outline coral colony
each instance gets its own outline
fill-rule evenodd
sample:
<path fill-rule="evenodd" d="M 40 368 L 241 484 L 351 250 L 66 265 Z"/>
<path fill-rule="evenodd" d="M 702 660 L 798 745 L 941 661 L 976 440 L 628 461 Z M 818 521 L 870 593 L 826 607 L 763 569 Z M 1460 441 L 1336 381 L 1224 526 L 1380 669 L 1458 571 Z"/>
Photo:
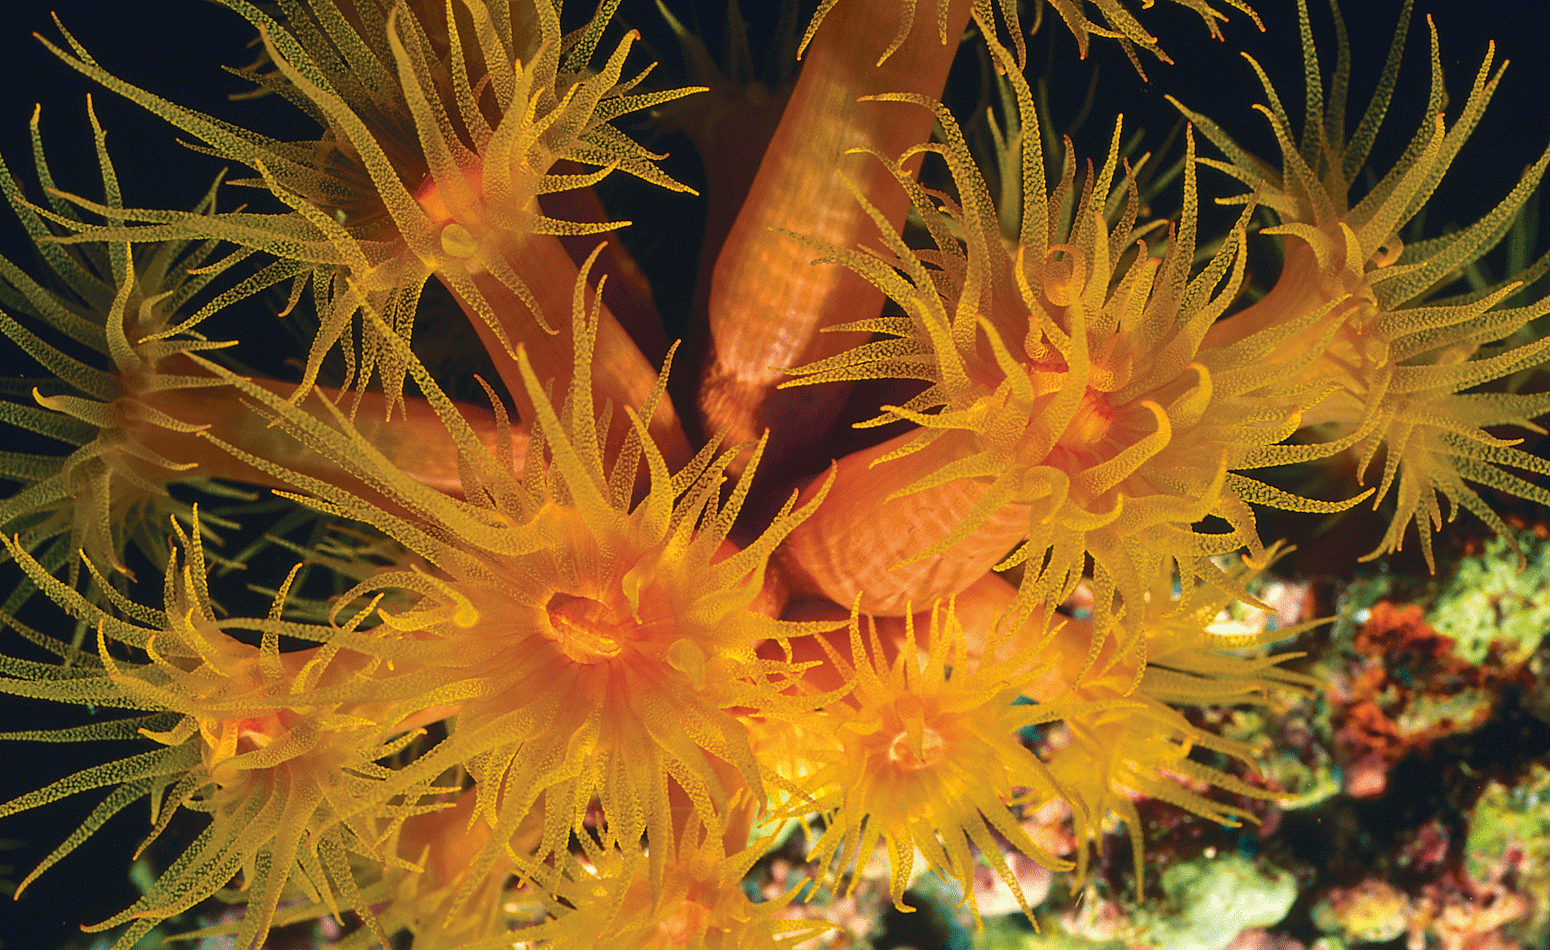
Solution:
<path fill-rule="evenodd" d="M 281 923 L 332 917 L 345 947 L 774 947 L 826 936 L 803 903 L 852 888 L 869 862 L 885 862 L 894 905 L 923 868 L 959 885 L 973 911 L 976 866 L 997 874 L 1031 918 L 1014 861 L 1085 876 L 1108 831 L 1128 834 L 1135 889 L 1146 888 L 1141 796 L 1229 825 L 1284 791 L 1257 777 L 1253 751 L 1187 713 L 1317 687 L 1267 648 L 1320 622 L 1242 635 L 1215 626 L 1283 549 L 1256 524 L 1272 508 L 1317 525 L 1359 504 L 1385 513 L 1370 556 L 1433 547 L 1461 511 L 1510 541 L 1502 500 L 1550 504 L 1550 465 L 1518 445 L 1550 400 L 1515 383 L 1550 356 L 1530 325 L 1550 304 L 1527 293 L 1550 256 L 1485 281 L 1459 277 L 1508 236 L 1550 159 L 1502 179 L 1484 218 L 1417 236 L 1414 224 L 1489 103 L 1502 74 L 1490 50 L 1454 51 L 1406 0 L 1374 90 L 1352 90 L 1352 55 L 1338 8 L 1297 4 L 1305 89 L 1244 64 L 1277 151 L 1254 155 L 1208 103 L 1184 102 L 1173 155 L 1147 156 L 1113 113 L 1109 148 L 1085 156 L 1052 132 L 1028 63 L 1033 28 L 1064 57 L 1109 43 L 1156 76 L 1166 43 L 1118 1 L 825 0 L 783 51 L 797 77 L 776 123 L 747 122 L 740 88 L 664 7 L 700 84 L 662 83 L 611 2 L 540 0 L 219 0 L 251 26 L 253 94 L 294 105 L 313 125 L 293 140 L 248 128 L 240 101 L 211 116 L 98 61 L 62 20 L 40 32 L 57 59 L 232 169 L 196 208 L 136 207 L 122 197 L 108 133 L 87 104 L 98 183 L 65 180 L 35 117 L 30 155 L 4 155 L 0 187 L 37 253 L 0 264 L 0 325 L 25 367 L 8 379 L 0 419 L 29 450 L 0 452 L 6 583 L 0 689 L 27 702 L 83 707 L 79 725 L 6 731 L 7 743 L 79 743 L 107 750 L 98 763 L 0 804 L 7 817 L 82 795 L 92 809 L 18 885 L 23 890 L 108 823 L 139 822 L 151 868 L 137 901 L 83 927 L 121 947 L 200 926 L 255 948 Z M 599 189 L 687 191 L 649 146 L 653 121 L 686 129 L 706 165 L 707 243 L 684 349 L 671 345 Z M 258 302 L 301 336 L 289 377 L 267 378 L 243 355 L 273 341 L 223 336 L 226 309 Z M 761 899 L 743 885 L 751 867 L 794 831 L 813 874 Z M 1406 42 L 1430 49 L 1429 99 L 1419 115 L 1390 109 Z M 1031 836 L 1020 819 L 1054 802 L 1069 811 L 1077 845 L 1068 861 Z M 977 55 L 982 106 L 971 112 L 941 103 L 960 46 Z M 1211 30 L 1259 22 L 1245 0 L 1178 0 Z M 1344 482 L 1315 492 L 1283 472 L 1323 459 Z M 1442 69 L 1460 56 L 1483 56 L 1465 94 Z M 437 295 L 456 300 L 460 328 L 423 316 Z M 1212 199 L 1242 211 L 1214 232 L 1201 219 Z M 262 577 L 255 546 L 296 565 Z M 1278 266 L 1247 279 L 1249 256 L 1267 248 Z M 449 358 L 445 333 L 484 352 Z"/>

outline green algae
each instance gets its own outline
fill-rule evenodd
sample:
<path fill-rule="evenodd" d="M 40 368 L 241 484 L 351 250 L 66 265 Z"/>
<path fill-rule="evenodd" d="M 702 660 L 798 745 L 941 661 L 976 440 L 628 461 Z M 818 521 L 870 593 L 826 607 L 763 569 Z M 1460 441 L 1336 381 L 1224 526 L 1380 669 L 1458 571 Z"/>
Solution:
<path fill-rule="evenodd" d="M 1436 731 L 1465 731 L 1482 725 L 1490 716 L 1496 697 L 1490 690 L 1471 688 L 1451 695 L 1435 696 L 1426 694 L 1415 697 L 1393 718 L 1403 737 L 1409 737 Z"/>
<path fill-rule="evenodd" d="M 1525 869 L 1538 869 L 1542 876 L 1550 862 L 1550 769 L 1535 762 L 1524 780 L 1511 787 L 1493 781 L 1488 784 L 1471 811 L 1465 848 L 1467 872 L 1477 881 L 1487 881 L 1498 875 L 1510 849 L 1519 848 L 1523 850 L 1522 865 Z"/>
<path fill-rule="evenodd" d="M 1272 926 L 1283 919 L 1298 896 L 1294 874 L 1263 861 L 1249 860 L 1235 852 L 1212 858 L 1207 857 L 1169 867 L 1161 873 L 1160 885 L 1165 901 L 1141 912 L 1153 918 L 1139 929 L 1138 944 L 1169 950 L 1224 950 L 1244 928 Z"/>
<path fill-rule="evenodd" d="M 1486 662 L 1494 642 L 1500 652 L 1500 664 L 1511 667 L 1525 661 L 1538 649 L 1550 622 L 1550 544 L 1527 531 L 1519 531 L 1515 535 L 1527 562 L 1520 573 L 1518 557 L 1506 539 L 1496 537 L 1486 542 L 1483 553 L 1461 559 L 1449 583 L 1440 591 L 1426 619 L 1439 632 L 1455 640 L 1454 654 L 1476 666 Z"/>

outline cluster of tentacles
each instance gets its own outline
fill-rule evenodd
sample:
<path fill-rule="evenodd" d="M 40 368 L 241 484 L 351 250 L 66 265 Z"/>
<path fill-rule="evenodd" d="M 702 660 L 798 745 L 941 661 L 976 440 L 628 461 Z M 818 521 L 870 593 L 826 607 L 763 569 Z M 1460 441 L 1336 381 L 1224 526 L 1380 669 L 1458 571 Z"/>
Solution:
<path fill-rule="evenodd" d="M 1550 162 L 1549 150 L 1483 220 L 1440 237 L 1402 242 L 1498 85 L 1489 54 L 1457 114 L 1449 116 L 1434 29 L 1430 106 L 1397 166 L 1359 185 L 1398 76 L 1409 1 L 1371 106 L 1348 133 L 1346 42 L 1326 86 L 1304 0 L 1298 0 L 1309 106 L 1301 136 L 1265 78 L 1279 162 L 1252 156 L 1209 119 L 1187 109 L 1177 215 L 1156 219 L 1120 121 L 1099 161 L 1048 156 L 1016 3 L 938 0 L 934 30 L 896 0 L 824 0 L 799 45 L 802 63 L 776 122 L 766 122 L 687 33 L 684 50 L 706 86 L 655 89 L 607 0 L 588 18 L 547 1 L 219 0 L 253 26 L 264 55 L 242 74 L 316 120 L 316 137 L 288 142 L 185 107 L 109 72 L 62 26 L 58 58 L 238 167 L 271 203 L 222 211 L 214 193 L 193 211 L 127 207 L 94 115 L 101 199 L 56 187 L 34 120 L 36 188 L 0 164 L 0 186 L 38 248 L 43 273 L 0 260 L 0 329 L 31 361 L 0 420 L 37 438 L 40 451 L 0 453 L 5 554 L 16 584 L 0 615 L 17 638 L 0 659 L 0 692 L 112 713 L 67 729 L 15 729 L 0 737 L 21 742 L 137 742 L 139 750 L 0 804 L 0 817 L 107 788 L 91 815 L 21 882 L 23 889 L 128 806 L 148 800 L 152 823 L 141 852 L 159 860 L 182 813 L 203 830 L 161 863 L 140 901 L 88 930 L 116 929 L 121 950 L 213 899 L 247 906 L 235 923 L 205 927 L 256 948 L 275 925 L 330 914 L 355 925 L 338 946 L 491 947 L 768 947 L 824 936 L 807 903 L 857 884 L 875 851 L 885 851 L 895 906 L 922 866 L 957 882 L 971 903 L 976 864 L 989 865 L 1033 916 L 1006 851 L 1083 878 L 1104 833 L 1126 825 L 1143 887 L 1142 796 L 1230 826 L 1279 793 L 1254 777 L 1252 749 L 1200 728 L 1184 709 L 1257 702 L 1319 685 L 1267 650 L 1318 623 L 1237 634 L 1218 625 L 1283 549 L 1261 538 L 1256 508 L 1332 517 L 1365 500 L 1396 503 L 1373 557 L 1397 550 L 1413 525 L 1428 559 L 1447 503 L 1505 527 L 1473 484 L 1546 504 L 1548 465 L 1496 428 L 1537 429 L 1550 398 L 1491 385 L 1546 362 L 1531 325 L 1550 300 L 1503 305 L 1550 267 L 1550 255 L 1495 285 L 1461 290 L 1450 283 L 1504 238 Z M 639 275 L 592 190 L 607 177 L 686 191 L 621 125 L 637 113 L 688 127 L 707 164 L 710 233 L 688 367 L 676 366 L 649 295 L 606 292 Z M 260 378 L 237 361 L 251 341 L 208 340 L 212 317 L 275 292 L 318 319 L 292 380 Z M 454 297 L 494 374 L 463 400 L 428 359 L 416 319 L 432 279 Z M 263 511 L 271 540 L 301 556 L 260 617 L 224 607 L 232 568 L 253 558 L 221 542 Z M 995 99 L 988 155 L 940 98 L 961 37 L 981 48 Z M 1049 0 L 1084 52 L 1094 36 L 1168 57 L 1119 2 Z M 813 876 L 772 901 L 750 900 L 743 878 L 793 824 L 805 832 Z M 1198 165 L 1243 182 L 1242 213 L 1225 234 L 1201 234 Z M 1300 495 L 1272 470 L 1349 454 L 1358 480 L 1333 499 Z M 1050 854 L 1023 819 L 1057 799 L 1070 809 L 1076 852 Z M 1250 245 L 1282 242 L 1281 272 L 1247 303 Z M 1182 0 L 1215 30 L 1222 13 L 1206 0 Z M 853 428 L 839 422 L 857 400 L 870 417 Z"/>

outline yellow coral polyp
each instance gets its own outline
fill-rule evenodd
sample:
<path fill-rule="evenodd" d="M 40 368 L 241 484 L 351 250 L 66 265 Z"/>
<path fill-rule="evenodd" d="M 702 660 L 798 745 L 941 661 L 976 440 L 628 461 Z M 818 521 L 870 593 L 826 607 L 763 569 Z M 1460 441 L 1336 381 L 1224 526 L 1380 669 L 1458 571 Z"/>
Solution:
<path fill-rule="evenodd" d="M 79 229 L 91 240 L 110 234 L 132 241 L 170 233 L 233 243 L 291 259 L 276 263 L 276 279 L 292 279 L 292 305 L 311 279 L 323 326 L 311 345 L 297 396 L 306 395 L 331 350 L 342 347 L 350 383 L 361 389 L 380 372 L 390 410 L 400 404 L 405 368 L 368 318 L 357 350 L 351 326 L 363 305 L 382 313 L 387 331 L 408 336 L 424 285 L 433 275 L 452 292 L 490 344 L 509 389 L 522 391 L 512 360 L 517 343 L 540 344 L 555 332 L 555 316 L 569 291 L 568 263 L 554 236 L 603 233 L 629 223 L 563 221 L 541 213 L 538 196 L 589 187 L 617 169 L 672 190 L 688 191 L 656 165 L 660 158 L 609 126 L 609 121 L 701 90 L 697 88 L 632 93 L 648 71 L 624 78 L 624 64 L 638 34 L 626 33 L 597 73 L 587 69 L 614 7 L 606 4 L 584 30 L 562 35 L 558 7 L 542 0 L 495 11 L 485 0 L 457 0 L 423 19 L 405 4 L 373 3 L 352 13 L 327 0 L 285 8 L 278 19 L 244 0 L 225 2 L 258 29 L 271 69 L 249 69 L 249 79 L 296 102 L 327 127 L 321 142 L 284 143 L 189 110 L 111 75 L 66 31 L 67 52 L 44 42 L 74 68 L 162 117 L 224 157 L 254 169 L 259 183 L 296 212 L 291 215 L 241 213 L 202 218 L 158 212 L 121 213 L 107 226 Z M 629 401 L 639 403 L 650 386 L 649 366 L 623 351 L 610 355 L 620 372 L 600 376 Z M 551 173 L 562 159 L 599 167 L 578 175 Z M 624 334 L 614 323 L 603 332 L 610 345 Z M 124 228 L 123 221 L 154 221 L 151 227 Z M 547 346 L 539 364 L 552 374 Z M 652 421 L 658 432 L 671 428 L 666 419 Z"/>
<path fill-rule="evenodd" d="M 738 798 L 735 825 L 747 845 L 711 834 L 702 826 L 691 823 L 678 832 L 672 846 L 677 857 L 660 880 L 648 872 L 646 864 L 621 851 L 589 848 L 585 856 L 567 856 L 555 867 L 535 867 L 530 870 L 540 883 L 538 892 L 554 914 L 550 920 L 511 932 L 510 936 L 529 945 L 564 950 L 766 950 L 803 944 L 833 928 L 820 922 L 779 919 L 798 893 L 795 887 L 772 899 L 752 901 L 742 887 L 744 876 L 772 841 L 767 837 L 750 837 L 747 828 L 752 809 L 748 798 Z"/>
<path fill-rule="evenodd" d="M 1307 386 L 1335 383 L 1327 399 L 1309 401 L 1306 422 L 1331 424 L 1342 437 L 1331 447 L 1355 452 L 1361 479 L 1380 450 L 1385 455 L 1372 503 L 1379 506 L 1397 485 L 1395 511 L 1388 530 L 1368 559 L 1399 550 L 1413 521 L 1424 557 L 1435 571 L 1432 534 L 1445 524 L 1441 498 L 1449 502 L 1447 521 L 1466 508 L 1515 546 L 1504 522 L 1465 480 L 1543 503 L 1550 496 L 1505 468 L 1544 474 L 1544 461 L 1485 431 L 1482 423 L 1536 429 L 1527 410 L 1539 401 L 1514 401 L 1462 391 L 1542 362 L 1543 340 L 1488 357 L 1474 358 L 1482 346 L 1498 342 L 1550 310 L 1550 298 L 1502 311 L 1497 305 L 1544 271 L 1544 260 L 1485 289 L 1440 297 L 1433 290 L 1449 273 L 1474 263 L 1505 236 L 1508 223 L 1538 185 L 1550 163 L 1549 148 L 1521 176 L 1509 194 L 1484 218 L 1443 238 L 1406 244 L 1396 233 L 1419 214 L 1474 129 L 1502 76 L 1502 66 L 1493 71 L 1494 44 L 1489 47 L 1458 115 L 1447 124 L 1440 48 L 1435 26 L 1428 17 L 1432 74 L 1427 109 L 1406 153 L 1359 201 L 1351 194 L 1395 88 L 1410 10 L 1407 0 L 1374 97 L 1353 136 L 1333 120 L 1344 118 L 1350 73 L 1349 51 L 1341 46 L 1335 76 L 1324 86 L 1305 0 L 1298 2 L 1309 112 L 1300 142 L 1264 71 L 1250 58 L 1272 104 L 1256 108 L 1269 119 L 1282 153 L 1281 171 L 1249 154 L 1215 124 L 1180 105 L 1227 157 L 1202 161 L 1255 188 L 1253 199 L 1274 208 L 1284 223 L 1266 231 L 1288 237 L 1285 268 L 1267 296 L 1211 328 L 1207 343 L 1223 344 L 1282 320 L 1286 312 L 1320 312 L 1285 352 L 1316 352 L 1295 378 Z M 1524 412 L 1480 411 L 1484 402 L 1524 406 Z"/>
<path fill-rule="evenodd" d="M 914 618 L 907 614 L 904 642 L 891 663 L 872 620 L 863 636 L 861 615 L 853 612 L 850 622 L 850 659 L 834 658 L 849 674 L 850 693 L 822 710 L 817 734 L 800 737 L 813 768 L 812 775 L 791 776 L 812 791 L 826 826 L 812 847 L 812 857 L 833 878 L 850 875 L 848 887 L 854 891 L 862 868 L 879 845 L 888 852 L 894 907 L 909 910 L 903 902 L 918 848 L 930 868 L 957 881 L 968 895 L 973 889 L 973 846 L 993 866 L 1028 914 L 1032 915 L 991 831 L 1044 867 L 1065 869 L 1069 864 L 1043 851 L 1016 822 L 1012 808 L 1024 803 L 1039 804 L 1058 793 L 1039 760 L 1018 740 L 1018 728 L 1059 717 L 1058 707 L 1013 706 L 1009 703 L 1029 676 L 1034 655 L 1026 648 L 998 662 L 986 658 L 973 665 L 967 659 L 963 632 L 949 604 L 934 605 L 925 642 L 918 652 Z M 798 800 L 786 809 L 799 814 L 806 805 Z"/>
<path fill-rule="evenodd" d="M 381 613 L 397 640 L 360 647 L 423 672 L 425 690 L 415 706 L 456 706 L 458 727 L 434 749 L 393 775 L 389 789 L 410 789 L 460 765 L 477 779 L 477 816 L 494 830 L 469 880 L 479 882 L 521 822 L 536 808 L 543 816 L 538 858 L 558 854 L 599 800 L 610 841 L 632 850 L 649 838 L 655 874 L 661 875 L 675 807 L 719 829 L 729 806 L 724 767 L 763 802 L 761 774 L 734 710 L 790 708 L 796 700 L 780 695 L 801 667 L 756 657 L 755 646 L 810 630 L 751 609 L 763 588 L 767 558 L 782 538 L 823 500 L 796 509 L 794 498 L 741 549 L 727 539 L 745 500 L 761 447 L 737 488 L 723 496 L 724 473 L 740 448 L 720 452 L 711 444 L 674 474 L 633 407 L 623 407 L 632 433 L 616 451 L 604 442 L 613 406 L 595 409 L 590 375 L 575 372 L 557 409 L 521 350 L 518 367 L 537 416 L 519 481 L 511 463 L 464 439 L 464 503 L 423 487 L 368 450 L 341 416 L 335 428 L 317 425 L 293 405 L 236 378 L 234 384 L 263 400 L 312 450 L 354 466 L 405 510 L 423 512 L 421 526 L 332 487 L 313 483 L 260 460 L 253 461 L 319 495 L 312 504 L 351 510 L 423 555 L 437 570 L 381 572 L 356 591 L 400 589 L 416 596 L 411 607 Z M 599 319 L 599 294 L 586 306 L 587 261 L 578 278 L 571 328 L 577 366 L 588 364 Z M 407 353 L 410 369 L 455 430 L 462 422 Z M 636 472 L 646 470 L 645 494 L 636 499 Z"/>
<path fill-rule="evenodd" d="M 1263 645 L 1318 627 L 1324 620 L 1250 634 L 1221 628 L 1219 620 L 1234 597 L 1197 591 L 1176 600 L 1159 589 L 1136 615 L 1125 618 L 1093 641 L 1087 624 L 1072 620 L 1050 633 L 1050 644 L 1059 646 L 1023 694 L 1038 703 L 1059 702 L 1070 710 L 1063 718 L 1066 737 L 1049 756 L 1050 773 L 1063 791 L 1083 807 L 1074 810 L 1077 837 L 1083 845 L 1078 857 L 1078 877 L 1086 876 L 1089 845 L 1096 848 L 1110 814 L 1126 824 L 1134 852 L 1136 881 L 1143 880 L 1142 829 L 1134 795 L 1159 799 L 1228 826 L 1253 817 L 1245 810 L 1216 802 L 1185 786 L 1185 782 L 1202 783 L 1253 799 L 1274 800 L 1275 794 L 1190 758 L 1192 749 L 1204 749 L 1251 764 L 1254 756 L 1247 746 L 1200 729 L 1167 705 L 1214 702 L 1263 703 L 1272 689 L 1302 691 L 1318 687 L 1318 680 L 1279 666 L 1298 655 L 1253 656 Z M 1232 586 L 1242 589 L 1285 551 L 1274 546 L 1260 559 L 1244 559 L 1225 570 Z M 1092 644 L 1085 657 L 1075 647 L 1085 639 Z"/>
<path fill-rule="evenodd" d="M 997 567 L 1026 563 L 1022 606 L 1060 603 L 1080 579 L 1091 555 L 1100 584 L 1099 617 L 1111 617 L 1115 598 L 1139 604 L 1154 571 L 1178 569 L 1187 580 L 1220 578 L 1206 558 L 1259 542 L 1241 494 L 1248 484 L 1227 477 L 1248 456 L 1291 435 L 1288 427 L 1239 424 L 1245 414 L 1256 421 L 1296 417 L 1297 407 L 1253 393 L 1264 385 L 1234 352 L 1201 353 L 1202 339 L 1238 293 L 1245 270 L 1246 213 L 1200 273 L 1191 278 L 1197 221 L 1193 139 L 1186 137 L 1184 211 L 1162 260 L 1152 258 L 1134 230 L 1138 199 L 1132 170 L 1118 183 L 1120 126 L 1101 170 L 1092 171 L 1068 220 L 1044 184 L 1040 137 L 1030 91 L 1006 51 L 991 42 L 1013 92 L 1023 153 L 1022 218 L 1016 250 L 1004 247 L 987 188 L 950 113 L 922 97 L 878 96 L 935 109 L 947 143 L 918 147 L 944 157 L 959 189 L 959 205 L 942 204 L 911 181 L 897 161 L 878 155 L 911 196 L 936 245 L 933 252 L 910 250 L 899 237 L 885 235 L 891 258 L 837 250 L 833 256 L 886 291 L 909 315 L 850 325 L 892 336 L 794 371 L 802 384 L 889 375 L 924 379 L 932 385 L 904 406 L 887 406 L 872 425 L 903 418 L 922 427 L 912 439 L 872 463 L 926 468 L 915 481 L 880 502 L 958 482 L 978 494 L 967 516 L 900 560 L 906 564 L 934 559 L 972 561 L 992 550 L 1018 549 Z M 798 530 L 794 556 L 834 600 L 857 593 L 823 580 L 817 553 L 825 547 L 826 514 Z M 1255 491 L 1254 502 L 1337 510 L 1356 501 L 1328 504 Z M 1234 530 L 1210 535 L 1190 527 L 1212 513 L 1225 518 Z M 1027 511 L 1025 530 L 1002 528 L 996 518 Z M 1067 162 L 1059 193 L 1073 193 L 1073 163 Z M 929 445 L 950 461 L 926 469 Z M 942 597 L 964 589 L 942 585 L 919 592 Z M 941 574 L 957 586 L 975 577 Z M 954 553 L 972 535 L 973 548 Z"/>
<path fill-rule="evenodd" d="M 108 614 L 44 572 L 41 565 L 6 538 L 9 549 L 38 586 L 97 629 L 97 654 L 74 656 L 79 672 L 62 693 L 55 684 L 6 679 L 6 691 L 137 710 L 141 715 L 115 722 L 99 738 L 147 738 L 156 748 L 80 772 L 0 806 L 0 814 L 14 813 L 108 784 L 117 787 L 28 877 L 23 886 L 79 846 L 119 810 L 144 797 L 151 803 L 151 828 L 139 850 L 158 840 L 180 810 L 207 813 L 212 820 L 131 906 L 86 930 L 92 932 L 128 925 L 112 946 L 127 950 L 162 922 L 194 906 L 238 879 L 250 906 L 235 928 L 238 948 L 261 945 L 283 895 L 293 885 L 337 915 L 341 903 L 360 914 L 380 939 L 387 939 L 360 896 L 345 853 L 374 853 L 377 828 L 415 812 L 413 804 L 388 804 L 381 792 L 387 771 L 375 763 L 400 751 L 419 734 L 391 714 L 389 704 L 362 699 L 384 667 L 368 656 L 331 646 L 280 654 L 281 635 L 329 635 L 277 619 L 290 582 L 283 584 L 270 620 L 242 625 L 262 631 L 257 648 L 232 637 L 211 614 L 197 513 L 191 538 L 178 531 L 181 550 L 166 567 L 164 610 L 153 612 L 127 603 L 129 621 Z M 108 638 L 144 651 L 150 662 L 116 660 L 108 648 Z M 432 789 L 424 781 L 407 790 L 410 802 Z M 40 731 L 11 736 L 44 741 L 52 733 Z"/>
<path fill-rule="evenodd" d="M 72 447 L 68 455 L 54 458 L 10 451 L 0 453 L 0 461 L 24 483 L 0 503 L 0 525 L 19 533 L 25 546 L 53 571 L 64 570 L 74 587 L 81 579 L 79 552 L 119 575 L 110 582 L 123 585 L 127 550 L 137 548 L 158 564 L 167 557 L 162 514 L 176 512 L 187 519 L 187 509 L 165 491 L 168 483 L 201 481 L 188 454 L 200 424 L 178 418 L 181 409 L 220 384 L 212 378 L 193 376 L 183 354 L 217 350 L 228 345 L 186 333 L 220 305 L 242 299 L 248 292 L 240 285 L 194 313 L 177 312 L 234 261 L 210 261 L 212 247 L 187 241 L 170 241 L 138 251 L 123 243 L 87 248 L 56 249 L 43 257 L 48 272 L 38 281 L 0 257 L 0 332 L 59 382 L 47 383 L 49 392 L 30 386 L 28 405 L 7 402 L 7 422 Z M 0 189 L 30 232 L 41 237 L 83 223 L 81 219 L 31 206 L 7 165 L 0 159 Z M 105 193 L 102 210 L 110 219 L 122 206 L 117 174 L 90 96 L 86 110 Z M 34 109 L 30 123 L 37 174 L 45 188 L 53 182 L 40 131 L 41 109 Z M 101 357 L 96 366 L 47 338 L 50 330 Z M 214 212 L 217 189 L 213 187 L 191 214 L 202 217 Z M 211 524 L 226 528 L 231 523 L 213 517 Z"/>
<path fill-rule="evenodd" d="M 486 762 L 519 755 L 507 777 L 489 776 L 488 788 L 509 788 L 499 813 L 520 816 L 542 791 L 550 835 L 581 820 L 594 794 L 600 796 L 616 832 L 625 838 L 643 822 L 654 838 L 667 817 L 666 779 L 671 775 L 711 817 L 725 812 L 721 783 L 704 757 L 709 753 L 734 764 L 753 788 L 759 788 L 759 775 L 736 722 L 723 708 L 758 696 L 727 685 L 739 676 L 765 677 L 753 663 L 752 646 L 766 636 L 782 635 L 780 624 L 746 610 L 759 589 L 757 568 L 751 577 L 724 573 L 710 559 L 724 550 L 712 526 L 666 535 L 667 523 L 650 524 L 654 505 L 649 499 L 631 513 L 610 508 L 585 512 L 550 502 L 523 528 L 548 541 L 539 551 L 482 564 L 488 582 L 467 575 L 457 581 L 478 616 L 465 630 L 437 624 L 420 629 L 461 654 L 443 665 L 475 691 L 462 705 L 459 730 L 437 754 L 477 760 L 470 766 L 483 775 Z M 677 512 L 692 523 L 696 514 Z"/>

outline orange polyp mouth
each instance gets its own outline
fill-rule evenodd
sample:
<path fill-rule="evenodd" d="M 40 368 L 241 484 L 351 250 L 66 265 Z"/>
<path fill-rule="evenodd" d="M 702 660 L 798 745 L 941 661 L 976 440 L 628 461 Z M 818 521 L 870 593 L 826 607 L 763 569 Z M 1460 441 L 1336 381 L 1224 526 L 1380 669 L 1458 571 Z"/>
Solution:
<path fill-rule="evenodd" d="M 908 730 L 900 731 L 891 741 L 888 752 L 889 759 L 896 767 L 908 771 L 919 771 L 930 768 L 940 762 L 946 752 L 946 741 L 942 734 L 930 726 L 925 726 L 921 731 L 918 746 Z"/>
<path fill-rule="evenodd" d="M 448 202 L 444 187 L 434 176 L 427 175 L 414 194 L 415 200 L 434 225 L 444 225 L 457 219 L 461 220 L 470 218 L 471 208 L 459 208 L 455 210 Z M 483 180 L 482 167 L 462 169 L 462 177 L 469 191 L 468 196 L 478 203 L 483 201 Z M 454 198 L 454 203 L 463 204 Z"/>
<path fill-rule="evenodd" d="M 1089 449 L 1108 435 L 1115 415 L 1115 410 L 1104 393 L 1089 387 L 1085 392 L 1080 407 L 1057 441 L 1058 446 L 1072 450 Z"/>
<path fill-rule="evenodd" d="M 613 610 L 599 600 L 563 593 L 555 593 L 545 607 L 551 637 L 570 660 L 583 664 L 596 664 L 615 658 L 621 653 L 628 638 L 624 626 L 617 621 Z"/>
<path fill-rule="evenodd" d="M 1048 249 L 1043 267 L 1042 284 L 1045 298 L 1054 306 L 1063 308 L 1069 306 L 1073 295 L 1080 295 L 1086 284 L 1087 268 L 1085 256 L 1079 248 L 1071 244 L 1058 244 Z"/>
<path fill-rule="evenodd" d="M 712 909 L 704 904 L 691 899 L 685 899 L 677 911 L 656 925 L 656 931 L 663 941 L 662 946 L 671 947 L 683 947 L 688 945 L 691 940 L 706 933 L 709 929 L 714 913 Z"/>
<path fill-rule="evenodd" d="M 212 769 L 231 759 L 265 748 L 291 728 L 298 718 L 297 714 L 286 708 L 262 715 L 224 720 L 199 719 L 199 729 L 206 742 L 208 766 Z"/>
<path fill-rule="evenodd" d="M 1367 270 L 1382 269 L 1390 266 L 1397 262 L 1404 250 L 1404 242 L 1396 232 L 1384 240 L 1369 258 L 1367 262 Z"/>

